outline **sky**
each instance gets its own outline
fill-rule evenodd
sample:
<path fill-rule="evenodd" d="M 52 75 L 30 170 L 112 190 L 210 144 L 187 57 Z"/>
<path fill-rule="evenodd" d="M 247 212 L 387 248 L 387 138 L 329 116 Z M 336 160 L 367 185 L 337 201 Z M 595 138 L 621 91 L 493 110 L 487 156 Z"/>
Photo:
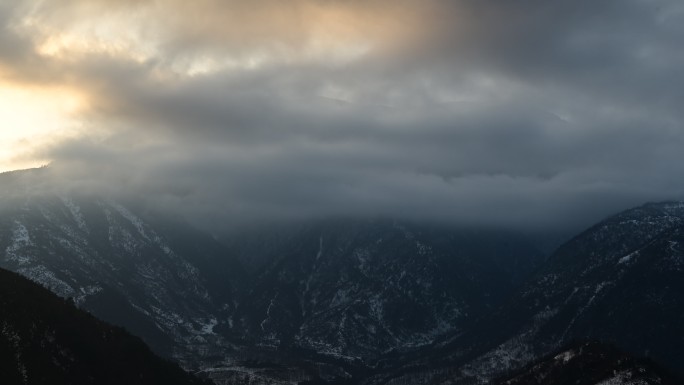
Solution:
<path fill-rule="evenodd" d="M 1 0 L 0 11 L 0 172 L 48 164 L 72 189 L 104 189 L 128 193 L 160 206 L 176 209 L 200 222 L 213 223 L 333 216 L 384 216 L 537 229 L 583 227 L 613 212 L 649 201 L 684 199 L 684 3 L 680 0 L 564 0 L 551 2 L 527 0 L 253 0 Z"/>

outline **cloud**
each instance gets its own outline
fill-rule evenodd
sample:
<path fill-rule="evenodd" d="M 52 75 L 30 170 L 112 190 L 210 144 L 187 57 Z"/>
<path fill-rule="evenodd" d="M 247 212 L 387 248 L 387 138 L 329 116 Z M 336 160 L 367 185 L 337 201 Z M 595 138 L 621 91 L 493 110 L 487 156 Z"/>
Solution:
<path fill-rule="evenodd" d="M 347 215 L 381 215 L 530 228 L 583 226 L 613 211 L 648 200 L 683 198 L 683 150 L 684 55 L 682 51 L 684 8 L 676 1 L 565 1 L 553 3 L 461 0 L 451 2 L 294 0 L 290 1 L 91 1 L 63 0 L 3 5 L 0 69 L 18 84 L 55 85 L 79 91 L 85 100 L 77 115 L 81 123 L 79 134 L 47 143 L 38 151 L 77 186 L 127 190 L 163 205 L 177 208 L 198 221 L 236 221 Z"/>

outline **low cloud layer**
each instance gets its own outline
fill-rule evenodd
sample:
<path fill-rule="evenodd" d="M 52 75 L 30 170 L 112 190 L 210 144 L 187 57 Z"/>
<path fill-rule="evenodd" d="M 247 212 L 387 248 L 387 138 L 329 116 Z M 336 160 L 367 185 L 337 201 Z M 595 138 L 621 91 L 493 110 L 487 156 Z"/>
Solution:
<path fill-rule="evenodd" d="M 69 112 L 69 134 L 50 136 L 20 153 L 27 158 L 50 159 L 75 188 L 97 187 L 132 192 L 160 205 L 177 208 L 197 221 L 217 222 L 347 215 L 378 215 L 527 228 L 573 228 L 586 225 L 608 213 L 647 201 L 684 198 L 684 5 L 678 0 L 563 1 L 557 2 L 479 0 L 439 1 L 214 1 L 17 1 L 0 4 L 0 81 L 15 87 L 32 87 L 52 92 L 56 89 L 76 95 L 80 105 Z"/>

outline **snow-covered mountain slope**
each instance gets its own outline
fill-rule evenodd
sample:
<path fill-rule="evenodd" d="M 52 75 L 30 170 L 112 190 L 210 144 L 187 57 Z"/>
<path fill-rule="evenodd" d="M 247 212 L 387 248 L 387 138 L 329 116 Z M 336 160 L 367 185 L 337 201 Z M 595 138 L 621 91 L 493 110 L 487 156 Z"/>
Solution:
<path fill-rule="evenodd" d="M 493 385 L 672 385 L 681 384 L 682 380 L 676 378 L 657 367 L 650 361 L 637 359 L 608 345 L 595 342 L 587 342 L 573 344 L 527 366 L 520 370 L 493 381 Z"/>
<path fill-rule="evenodd" d="M 245 330 L 252 343 L 275 346 L 292 345 L 335 356 L 354 358 L 373 357 L 393 349 L 404 349 L 431 343 L 436 337 L 448 331 L 460 330 L 476 317 L 490 310 L 506 298 L 524 275 L 529 274 L 542 255 L 520 236 L 504 232 L 467 230 L 381 220 L 329 220 L 290 228 L 289 232 L 271 230 L 242 236 L 240 242 L 233 242 L 235 252 L 244 259 L 263 261 L 263 267 L 257 270 L 255 283 L 232 319 L 233 327 Z"/>
<path fill-rule="evenodd" d="M 523 315 L 525 321 L 524 332 L 518 334 L 518 338 L 525 339 L 533 351 L 544 351 L 574 339 L 592 338 L 609 341 L 636 354 L 650 357 L 680 372 L 684 372 L 684 268 L 684 203 L 661 203 L 647 205 L 623 212 L 600 223 L 576 237 L 561 247 L 532 281 L 523 288 L 508 311 Z"/>
<path fill-rule="evenodd" d="M 220 248 L 212 249 L 206 244 L 212 242 L 206 237 L 192 238 L 192 229 L 188 228 L 184 236 L 171 236 L 122 205 L 111 200 L 90 196 L 44 194 L 4 196 L 0 200 L 0 266 L 19 273 L 43 285 L 64 298 L 72 298 L 77 305 L 108 321 L 125 327 L 146 340 L 157 352 L 183 360 L 213 345 L 224 345 L 212 329 L 222 315 L 230 312 L 236 298 L 227 298 L 234 290 L 233 284 L 242 275 L 240 271 L 222 271 L 223 287 L 221 296 L 213 297 L 208 288 L 217 281 L 209 272 L 215 272 L 225 265 L 226 255 L 218 255 Z M 211 259 L 217 261 L 213 269 L 201 270 Z M 195 249 L 204 254 L 192 253 Z M 208 250 L 216 254 L 205 254 Z"/>
<path fill-rule="evenodd" d="M 402 357 L 402 370 L 391 369 L 386 376 L 378 376 L 368 383 L 400 383 L 410 378 L 430 378 L 436 383 L 485 383 L 498 374 L 521 366 L 574 340 L 593 339 L 610 342 L 636 355 L 648 357 L 678 373 L 684 373 L 684 264 L 684 204 L 671 202 L 645 205 L 616 215 L 601 222 L 564 244 L 522 288 L 509 303 L 493 314 L 480 320 L 477 326 L 465 333 L 456 334 L 411 357 Z M 421 365 L 428 366 L 428 370 L 420 369 Z M 416 368 L 407 371 L 407 365 Z"/>
<path fill-rule="evenodd" d="M 66 385 L 119 384 L 141 385 L 146 384 L 185 385 L 205 383 L 187 374 L 177 366 L 154 355 L 141 341 L 120 328 L 111 326 L 76 308 L 73 303 L 59 298 L 47 290 L 19 275 L 0 269 L 0 350 L 0 383 L 9 385 L 34 384 Z"/>

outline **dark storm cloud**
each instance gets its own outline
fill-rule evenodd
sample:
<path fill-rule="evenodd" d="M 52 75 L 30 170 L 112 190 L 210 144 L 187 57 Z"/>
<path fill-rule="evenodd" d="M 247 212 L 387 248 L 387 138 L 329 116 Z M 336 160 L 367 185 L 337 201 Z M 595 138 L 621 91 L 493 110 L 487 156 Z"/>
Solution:
<path fill-rule="evenodd" d="M 58 169 L 68 173 L 75 186 L 106 186 L 141 192 L 159 204 L 178 207 L 195 218 L 239 220 L 337 215 L 388 215 L 462 222 L 534 227 L 583 225 L 612 211 L 649 200 L 683 198 L 684 123 L 684 7 L 677 1 L 503 1 L 349 2 L 345 1 L 223 2 L 204 0 L 193 5 L 172 1 L 162 10 L 147 2 L 57 1 L 31 12 L 34 19 L 58 29 L 67 27 L 74 17 L 106 15 L 132 21 L 130 27 L 143 42 L 132 40 L 130 50 L 151 51 L 142 60 L 100 47 L 68 56 L 42 56 L 33 48 L 39 36 L 16 27 L 0 39 L 3 66 L 12 68 L 16 78 L 29 82 L 39 72 L 88 94 L 89 105 L 81 117 L 91 132 L 44 148 Z M 4 20 L 6 26 L 19 19 L 15 14 Z"/>

